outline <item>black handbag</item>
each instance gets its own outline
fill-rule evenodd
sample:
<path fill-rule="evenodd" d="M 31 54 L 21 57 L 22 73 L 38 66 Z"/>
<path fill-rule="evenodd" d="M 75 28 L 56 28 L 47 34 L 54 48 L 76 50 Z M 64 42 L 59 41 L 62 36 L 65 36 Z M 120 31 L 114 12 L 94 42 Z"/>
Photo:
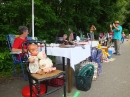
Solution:
<path fill-rule="evenodd" d="M 75 77 L 76 82 L 76 86 L 78 90 L 86 91 L 90 89 L 91 87 L 93 77 L 94 73 L 94 66 L 92 64 L 88 64 L 84 66 Z"/>

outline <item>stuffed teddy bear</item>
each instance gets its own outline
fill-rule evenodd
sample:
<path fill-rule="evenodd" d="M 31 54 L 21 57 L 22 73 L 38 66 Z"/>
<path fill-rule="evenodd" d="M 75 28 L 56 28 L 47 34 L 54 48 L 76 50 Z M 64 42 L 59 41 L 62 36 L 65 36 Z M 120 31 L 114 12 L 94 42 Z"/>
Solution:
<path fill-rule="evenodd" d="M 50 59 L 46 56 L 45 52 L 41 51 L 43 52 L 39 52 L 37 56 L 39 58 L 37 59 L 41 59 L 39 61 L 39 65 L 40 69 L 41 69 L 46 73 L 56 70 L 56 67 L 53 67 L 53 63 L 52 63 L 51 59 Z"/>
<path fill-rule="evenodd" d="M 39 60 L 37 56 L 38 52 L 38 46 L 35 44 L 30 44 L 28 47 L 28 51 L 30 52 L 29 57 L 29 69 L 31 73 L 44 74 L 46 73 L 41 69 L 39 67 Z"/>

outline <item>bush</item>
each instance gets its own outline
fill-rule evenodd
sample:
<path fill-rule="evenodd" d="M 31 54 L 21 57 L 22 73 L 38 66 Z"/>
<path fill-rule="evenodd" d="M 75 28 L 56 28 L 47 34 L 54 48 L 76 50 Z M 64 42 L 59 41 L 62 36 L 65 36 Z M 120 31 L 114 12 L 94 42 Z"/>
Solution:
<path fill-rule="evenodd" d="M 0 65 L 1 63 L 0 70 L 0 77 L 3 76 L 8 76 L 12 75 L 12 66 L 13 64 L 11 56 L 9 53 L 9 49 L 8 51 L 6 46 L 6 48 L 2 47 L 3 48 L 0 48 L 1 53 L 0 54 Z"/>

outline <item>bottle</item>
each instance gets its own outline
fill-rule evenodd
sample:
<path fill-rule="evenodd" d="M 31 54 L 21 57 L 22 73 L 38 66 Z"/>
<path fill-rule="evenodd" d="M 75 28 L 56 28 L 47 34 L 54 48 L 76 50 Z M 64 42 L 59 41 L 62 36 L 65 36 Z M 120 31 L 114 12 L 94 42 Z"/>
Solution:
<path fill-rule="evenodd" d="M 82 31 L 80 34 L 80 39 L 82 39 L 83 38 Z"/>
<path fill-rule="evenodd" d="M 78 36 L 76 36 L 76 41 L 79 42 L 80 41 L 80 37 Z"/>

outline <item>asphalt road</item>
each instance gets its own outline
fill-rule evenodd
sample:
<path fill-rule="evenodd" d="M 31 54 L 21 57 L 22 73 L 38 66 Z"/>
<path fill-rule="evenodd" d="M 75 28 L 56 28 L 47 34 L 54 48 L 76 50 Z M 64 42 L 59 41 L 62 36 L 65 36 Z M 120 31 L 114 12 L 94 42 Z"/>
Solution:
<path fill-rule="evenodd" d="M 90 90 L 88 91 L 81 91 L 77 90 L 75 86 L 75 81 L 73 77 L 73 89 L 71 93 L 67 93 L 67 97 L 130 97 L 130 43 L 127 41 L 124 42 L 126 43 L 121 44 L 121 55 L 119 56 L 114 55 L 111 57 L 116 58 L 115 61 L 111 62 L 105 63 L 102 64 L 103 68 L 103 74 L 100 76 L 99 76 L 97 80 L 92 82 L 92 85 Z M 11 80 L 9 79 L 8 81 L 0 83 L 0 97 L 23 97 L 21 93 L 22 90 L 24 86 L 28 85 L 28 81 L 24 81 L 22 77 L 20 78 L 16 78 Z M 62 97 L 63 93 L 63 89 L 60 89 L 60 90 L 51 94 L 45 97 Z M 77 93 L 80 94 L 77 96 L 73 96 Z"/>

